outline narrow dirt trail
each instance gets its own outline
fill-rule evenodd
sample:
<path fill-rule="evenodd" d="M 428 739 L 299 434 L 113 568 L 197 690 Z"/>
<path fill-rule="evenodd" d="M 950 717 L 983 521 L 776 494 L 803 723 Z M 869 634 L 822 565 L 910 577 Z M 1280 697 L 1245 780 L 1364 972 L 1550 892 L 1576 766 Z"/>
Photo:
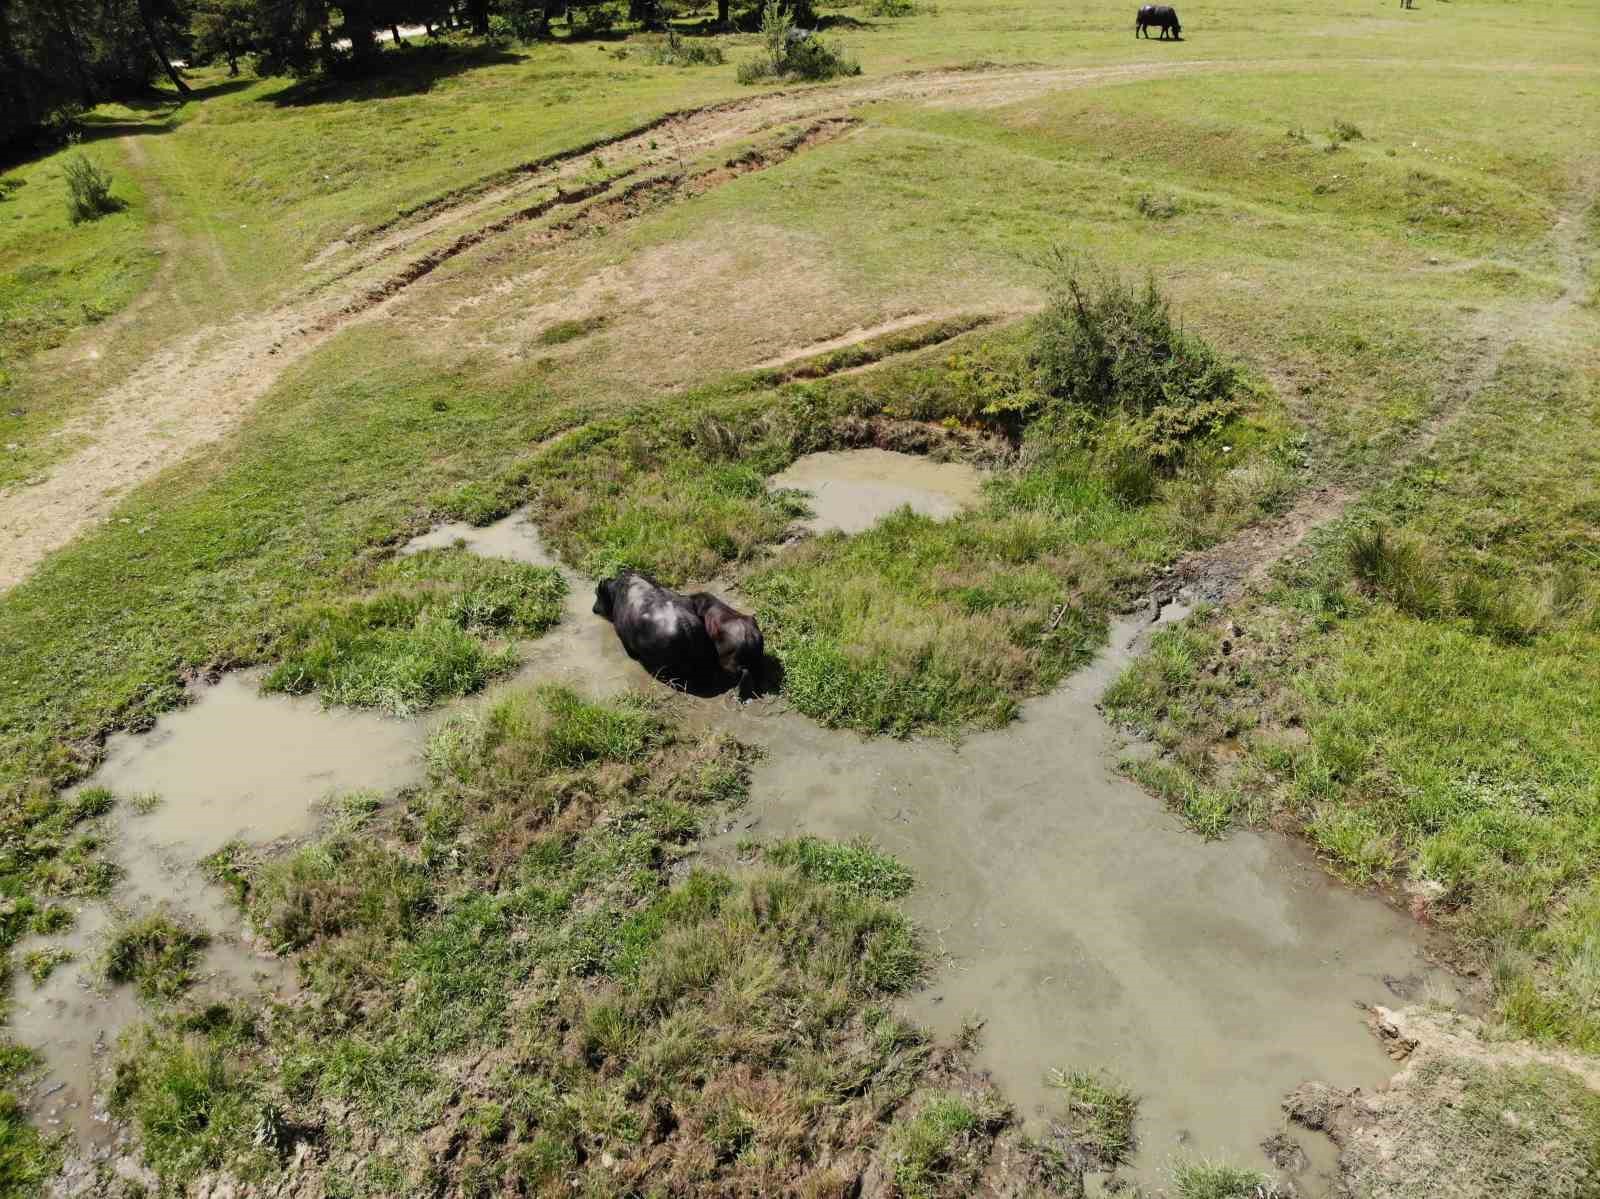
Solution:
<path fill-rule="evenodd" d="M 61 437 L 84 448 L 55 465 L 43 480 L 0 492 L 0 593 L 22 581 L 44 557 L 108 515 L 129 489 L 233 431 L 284 372 L 350 323 L 373 317 L 437 267 L 523 224 L 555 217 L 565 209 L 578 214 L 552 226 L 544 246 L 584 233 L 584 213 L 606 204 L 605 223 L 631 219 L 832 139 L 812 136 L 820 128 L 843 132 L 850 109 L 887 101 L 984 108 L 1051 91 L 1111 85 L 1158 77 L 1286 64 L 1194 61 L 1078 68 L 928 71 L 839 86 L 770 93 L 667 115 L 612 139 L 560 153 L 464 188 L 354 242 L 335 242 L 312 260 L 331 269 L 332 276 L 273 308 L 198 328 L 160 348 L 61 428 Z M 690 174 L 685 163 L 798 121 L 813 123 L 807 135 L 757 148 L 717 169 Z M 624 168 L 597 182 L 566 186 L 592 170 L 595 154 Z M 511 211 L 480 226 L 478 219 L 509 206 Z M 418 254 L 420 247 L 454 234 L 454 238 Z M 172 237 L 170 228 L 157 230 L 157 240 Z"/>
<path fill-rule="evenodd" d="M 1583 299 L 1588 280 L 1583 231 L 1591 210 L 1600 202 L 1600 176 L 1590 169 L 1580 176 L 1546 238 L 1564 284 L 1561 294 L 1548 301 L 1527 305 L 1508 314 L 1494 310 L 1480 315 L 1469 331 L 1470 347 L 1441 389 L 1439 405 L 1375 479 L 1358 482 L 1327 481 L 1308 490 L 1284 514 L 1248 527 L 1218 545 L 1190 554 L 1176 564 L 1168 581 L 1157 592 L 1164 598 L 1187 586 L 1197 597 L 1213 603 L 1229 603 L 1263 580 L 1277 562 L 1298 552 L 1314 531 L 1338 519 L 1365 491 L 1395 478 L 1428 453 L 1466 413 L 1475 397 L 1493 381 L 1510 350 L 1539 331 L 1558 328 Z"/>

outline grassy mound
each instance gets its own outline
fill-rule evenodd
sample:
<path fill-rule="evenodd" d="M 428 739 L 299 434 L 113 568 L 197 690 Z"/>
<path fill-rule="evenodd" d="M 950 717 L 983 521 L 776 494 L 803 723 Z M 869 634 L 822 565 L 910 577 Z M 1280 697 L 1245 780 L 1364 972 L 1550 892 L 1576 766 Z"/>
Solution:
<path fill-rule="evenodd" d="M 369 591 L 360 598 L 312 604 L 293 615 L 280 641 L 281 659 L 262 682 L 265 689 L 297 694 L 318 690 L 326 703 L 379 708 L 397 715 L 409 715 L 445 699 L 477 691 L 493 676 L 508 672 L 517 661 L 514 649 L 486 647 L 484 637 L 538 636 L 559 621 L 567 584 L 555 569 L 480 558 L 448 549 L 396 559 L 372 571 Z"/>

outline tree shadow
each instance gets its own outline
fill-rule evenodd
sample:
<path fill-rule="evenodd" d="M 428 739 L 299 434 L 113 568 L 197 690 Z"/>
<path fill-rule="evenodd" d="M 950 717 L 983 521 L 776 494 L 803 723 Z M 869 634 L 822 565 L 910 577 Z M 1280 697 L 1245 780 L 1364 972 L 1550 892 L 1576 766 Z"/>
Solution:
<path fill-rule="evenodd" d="M 527 56 L 493 44 L 470 46 L 427 44 L 383 48 L 364 72 L 352 75 L 353 64 L 342 68 L 338 73 L 306 77 L 258 99 L 279 107 L 298 107 L 319 104 L 404 97 L 428 93 L 438 81 L 481 68 L 523 62 Z"/>

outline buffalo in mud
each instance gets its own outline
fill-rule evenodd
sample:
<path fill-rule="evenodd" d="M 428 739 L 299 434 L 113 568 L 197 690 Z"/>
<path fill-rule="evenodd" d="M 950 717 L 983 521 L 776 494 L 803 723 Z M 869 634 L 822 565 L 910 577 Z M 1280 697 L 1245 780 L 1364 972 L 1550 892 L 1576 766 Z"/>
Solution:
<path fill-rule="evenodd" d="M 1145 5 L 1139 8 L 1136 20 L 1136 38 L 1142 35 L 1148 39 L 1148 27 L 1155 27 L 1161 30 L 1160 40 L 1166 40 L 1169 33 L 1176 39 L 1181 40 L 1181 24 L 1174 8 L 1163 5 Z"/>
<path fill-rule="evenodd" d="M 765 670 L 764 640 L 756 621 L 707 592 L 686 596 L 663 587 L 642 573 L 629 570 L 598 583 L 593 612 L 611 621 L 626 652 L 656 678 L 698 694 L 712 694 L 737 679 L 741 699 L 753 696 Z"/>

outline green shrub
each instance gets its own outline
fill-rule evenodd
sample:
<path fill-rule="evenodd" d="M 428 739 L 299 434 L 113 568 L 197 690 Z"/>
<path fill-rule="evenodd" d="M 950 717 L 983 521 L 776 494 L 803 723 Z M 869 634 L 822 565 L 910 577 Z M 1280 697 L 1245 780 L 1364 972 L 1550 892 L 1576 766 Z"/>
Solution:
<path fill-rule="evenodd" d="M 913 886 L 912 873 L 896 859 L 875 849 L 869 840 L 859 839 L 848 844 L 828 842 L 812 836 L 803 836 L 797 839 L 778 842 L 765 848 L 766 858 L 775 864 L 794 867 L 806 879 L 833 883 L 861 895 L 890 899 L 903 897 Z"/>
<path fill-rule="evenodd" d="M 580 37 L 592 37 L 602 35 L 611 31 L 618 21 L 618 13 L 610 4 L 588 4 L 583 6 L 574 6 L 569 9 L 569 24 L 574 35 Z"/>
<path fill-rule="evenodd" d="M 838 46 L 830 46 L 813 34 L 796 29 L 789 11 L 777 0 L 769 0 L 763 10 L 762 28 L 763 55 L 740 63 L 737 74 L 740 84 L 751 84 L 767 80 L 803 80 L 816 81 L 861 74 L 861 65 Z"/>
<path fill-rule="evenodd" d="M 721 65 L 726 61 L 722 48 L 713 42 L 686 40 L 672 29 L 664 39 L 651 47 L 647 55 L 647 60 L 655 65 L 687 67 L 705 65 Z"/>
<path fill-rule="evenodd" d="M 67 160 L 64 170 L 68 188 L 68 211 L 71 222 L 75 224 L 94 219 L 117 210 L 121 205 L 110 193 L 112 178 L 110 173 L 96 166 L 82 153 Z"/>
<path fill-rule="evenodd" d="M 1181 330 L 1152 276 L 1140 287 L 1065 255 L 1057 256 L 1048 307 L 1034 320 L 1029 360 L 1033 386 L 1044 408 L 1027 433 L 1035 457 L 1103 434 L 1104 422 L 1114 421 L 1122 443 L 1143 449 L 1155 463 L 1176 464 L 1189 442 L 1214 432 L 1238 409 L 1239 373 L 1202 340 Z"/>
<path fill-rule="evenodd" d="M 866 10 L 870 16 L 881 18 L 897 18 L 908 17 L 926 11 L 926 8 L 915 0 L 871 0 Z"/>
<path fill-rule="evenodd" d="M 1343 143 L 1358 140 L 1364 140 L 1364 135 L 1360 129 L 1352 123 L 1340 118 L 1334 122 L 1329 134 L 1331 141 L 1335 143 Z"/>
<path fill-rule="evenodd" d="M 1160 194 L 1142 193 L 1136 203 L 1136 209 L 1142 215 L 1152 219 L 1163 220 L 1172 218 L 1181 212 L 1181 205 L 1177 197 L 1169 193 Z"/>

